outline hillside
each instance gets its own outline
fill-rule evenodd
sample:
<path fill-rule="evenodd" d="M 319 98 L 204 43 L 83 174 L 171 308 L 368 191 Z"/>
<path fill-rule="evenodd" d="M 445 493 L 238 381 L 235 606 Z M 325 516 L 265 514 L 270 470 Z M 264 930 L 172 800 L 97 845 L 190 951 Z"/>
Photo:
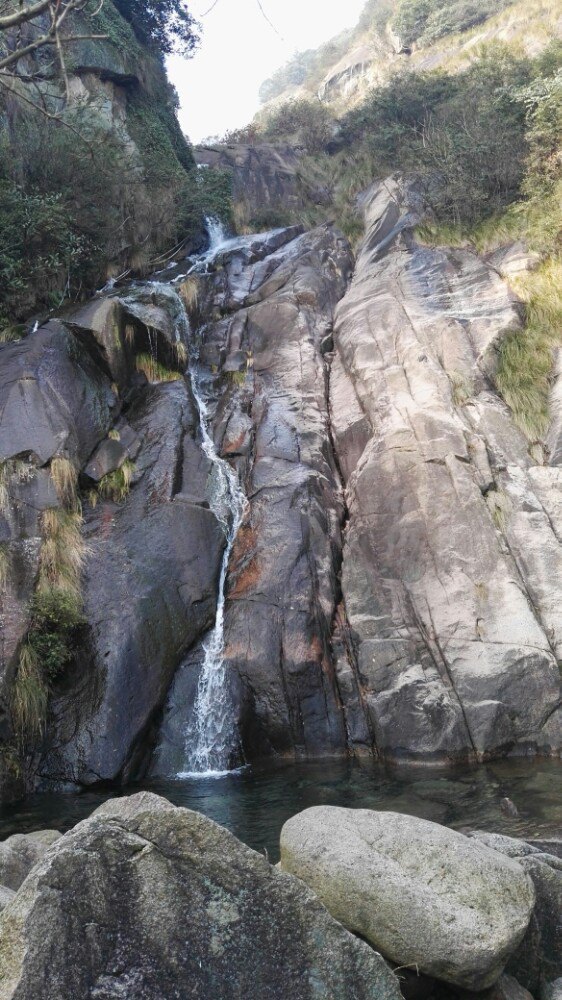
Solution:
<path fill-rule="evenodd" d="M 319 97 L 339 114 L 360 103 L 372 87 L 384 83 L 395 73 L 407 68 L 419 72 L 432 70 L 458 71 L 477 59 L 483 47 L 499 43 L 509 44 L 520 55 L 536 56 L 553 39 L 562 35 L 562 14 L 557 0 L 534 0 L 514 2 L 497 0 L 492 4 L 443 2 L 434 4 L 441 16 L 434 37 L 427 32 L 416 37 L 420 25 L 412 15 L 417 0 L 407 0 L 395 5 L 386 0 L 369 0 L 356 28 L 339 36 L 317 50 L 299 54 L 263 84 L 260 94 L 266 112 L 274 106 L 290 99 Z M 454 30 L 465 19 L 470 24 L 470 13 L 479 23 L 462 31 Z"/>

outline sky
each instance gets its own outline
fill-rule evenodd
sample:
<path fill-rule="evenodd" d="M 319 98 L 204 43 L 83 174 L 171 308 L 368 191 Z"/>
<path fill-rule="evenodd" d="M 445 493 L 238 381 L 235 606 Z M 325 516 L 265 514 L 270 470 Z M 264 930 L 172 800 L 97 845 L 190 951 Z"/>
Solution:
<path fill-rule="evenodd" d="M 200 45 L 194 57 L 188 60 L 173 55 L 168 61 L 169 75 L 179 94 L 181 108 L 179 116 L 182 127 L 193 143 L 248 123 L 259 108 L 258 91 L 261 83 L 298 51 L 315 48 L 341 31 L 356 24 L 365 0 L 292 0 L 260 0 L 264 11 L 274 27 L 269 25 L 260 10 L 258 0 L 219 0 L 207 16 L 213 0 L 190 0 L 189 9 L 202 25 L 203 31 Z"/>

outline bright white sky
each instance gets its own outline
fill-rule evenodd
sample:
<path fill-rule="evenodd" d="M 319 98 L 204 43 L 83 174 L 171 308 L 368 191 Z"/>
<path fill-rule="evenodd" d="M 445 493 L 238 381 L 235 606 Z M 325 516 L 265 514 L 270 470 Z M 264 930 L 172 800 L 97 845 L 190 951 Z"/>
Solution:
<path fill-rule="evenodd" d="M 212 0 L 190 0 L 189 9 L 203 26 L 202 40 L 196 55 L 189 61 L 173 55 L 168 62 L 169 75 L 179 94 L 181 104 L 180 123 L 192 141 L 196 143 L 208 136 L 223 134 L 226 130 L 243 126 L 252 119 L 259 106 L 258 93 L 260 84 L 296 52 L 316 47 L 346 28 L 356 24 L 366 0 L 261 0 L 264 10 L 279 34 L 270 27 L 260 12 L 257 0 L 219 0 L 207 17 L 202 16 L 211 6 Z"/>

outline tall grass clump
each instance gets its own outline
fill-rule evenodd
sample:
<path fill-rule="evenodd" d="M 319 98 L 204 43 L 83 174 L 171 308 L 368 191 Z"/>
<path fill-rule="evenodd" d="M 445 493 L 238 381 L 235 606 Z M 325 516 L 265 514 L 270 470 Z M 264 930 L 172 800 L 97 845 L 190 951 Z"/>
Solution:
<path fill-rule="evenodd" d="M 52 588 L 57 588 L 79 598 L 81 588 L 80 579 L 86 553 L 86 546 L 81 534 L 82 516 L 77 512 L 57 508 L 44 511 L 42 517 L 43 542 L 40 553 L 38 591 L 46 591 Z"/>
<path fill-rule="evenodd" d="M 76 509 L 78 502 L 77 486 L 78 480 L 78 473 L 73 463 L 67 457 L 56 457 L 52 459 L 50 466 L 50 474 L 60 502 L 66 507 L 72 509 Z"/>
<path fill-rule="evenodd" d="M 22 748 L 41 737 L 44 731 L 48 701 L 48 687 L 42 671 L 38 655 L 28 642 L 24 642 L 20 650 L 17 672 L 11 695 L 11 712 L 12 724 L 19 743 Z"/>
<path fill-rule="evenodd" d="M 500 345 L 496 381 L 497 387 L 512 411 L 515 422 L 531 441 L 543 438 L 546 434 L 549 426 L 549 396 L 552 378 L 554 352 L 557 347 L 562 346 L 562 256 L 545 260 L 537 269 L 515 283 L 516 290 L 526 304 L 526 321 L 523 328 L 508 335 Z"/>

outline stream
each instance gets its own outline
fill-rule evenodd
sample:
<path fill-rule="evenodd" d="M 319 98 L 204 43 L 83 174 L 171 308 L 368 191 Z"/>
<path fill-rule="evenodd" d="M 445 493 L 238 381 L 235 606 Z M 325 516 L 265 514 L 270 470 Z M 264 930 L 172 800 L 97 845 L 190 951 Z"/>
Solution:
<path fill-rule="evenodd" d="M 92 813 L 106 798 L 146 789 L 166 797 L 176 805 L 198 810 L 218 822 L 255 850 L 267 852 L 271 861 L 278 861 L 279 833 L 284 822 L 302 809 L 319 804 L 396 811 L 435 821 L 455 829 L 485 829 L 519 837 L 544 838 L 559 837 L 562 826 L 562 761 L 524 758 L 497 761 L 473 767 L 442 768 L 389 766 L 367 759 L 345 760 L 331 758 L 305 762 L 279 762 L 245 768 L 216 777 L 196 775 L 179 780 L 153 780 L 131 785 L 124 789 L 107 788 L 85 791 L 80 794 L 42 793 L 0 810 L 0 837 L 49 827 L 65 831 Z M 504 797 L 511 799 L 520 814 L 514 817 L 505 814 L 499 805 Z"/>

